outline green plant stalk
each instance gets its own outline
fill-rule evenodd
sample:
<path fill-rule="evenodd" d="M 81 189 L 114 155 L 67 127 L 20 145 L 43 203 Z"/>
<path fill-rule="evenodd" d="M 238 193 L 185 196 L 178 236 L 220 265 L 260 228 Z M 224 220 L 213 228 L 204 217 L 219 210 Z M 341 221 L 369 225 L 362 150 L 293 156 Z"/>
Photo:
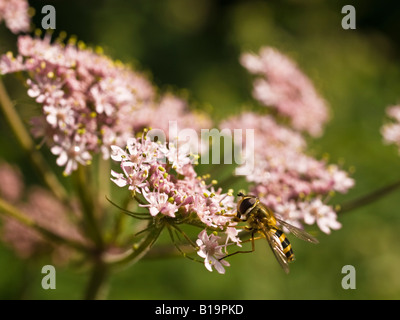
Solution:
<path fill-rule="evenodd" d="M 83 215 L 84 225 L 85 230 L 88 236 L 93 240 L 96 245 L 97 251 L 100 252 L 103 250 L 104 244 L 103 238 L 100 227 L 100 224 L 98 220 L 99 214 L 99 207 L 91 187 L 91 181 L 87 178 L 88 167 L 80 165 L 78 165 L 78 169 L 72 174 L 75 184 L 75 190 L 80 201 L 82 208 Z"/>
<path fill-rule="evenodd" d="M 159 225 L 153 224 L 149 229 L 149 233 L 142 241 L 137 248 L 130 249 L 123 253 L 119 255 L 113 255 L 107 256 L 103 259 L 108 265 L 114 269 L 121 267 L 126 267 L 136 263 L 138 261 L 145 256 L 159 236 L 163 229 L 164 225 Z"/>
<path fill-rule="evenodd" d="M 400 187 L 400 180 L 389 185 L 376 190 L 369 193 L 354 200 L 352 200 L 339 206 L 341 207 L 337 210 L 339 214 L 360 208 L 361 207 L 371 203 L 380 199 L 387 195 L 396 190 Z"/>
<path fill-rule="evenodd" d="M 33 219 L 29 217 L 24 214 L 18 209 L 4 200 L 0 198 L 0 214 L 4 214 L 6 216 L 10 217 L 31 228 L 35 230 L 43 236 L 49 240 L 58 243 L 64 244 L 81 252 L 87 253 L 89 249 L 79 242 L 69 239 L 62 237 L 48 229 L 41 226 L 36 223 Z"/>
<path fill-rule="evenodd" d="M 124 213 L 118 211 L 114 213 L 115 215 L 112 232 L 111 235 L 111 243 L 113 243 L 117 244 L 117 243 L 122 232 L 123 228 L 126 223 L 128 215 Z M 131 198 L 129 197 L 130 198 L 127 197 L 124 201 L 122 207 L 126 209 Z"/>
<path fill-rule="evenodd" d="M 64 188 L 50 168 L 49 168 L 41 154 L 37 150 L 33 140 L 31 138 L 15 109 L 14 104 L 10 99 L 2 81 L 0 76 L 0 106 L 10 127 L 15 135 L 18 142 L 29 158 L 34 168 L 39 174 L 43 181 L 55 196 L 64 203 L 69 204 L 67 193 Z"/>
<path fill-rule="evenodd" d="M 94 259 L 93 266 L 87 286 L 85 291 L 84 298 L 86 300 L 98 300 L 106 298 L 107 280 L 109 276 L 109 268 L 102 260 L 100 255 L 98 259 Z"/>
<path fill-rule="evenodd" d="M 98 168 L 97 172 L 98 172 L 97 176 L 98 180 L 96 194 L 97 192 L 97 200 L 101 208 L 105 208 L 107 204 L 107 200 L 106 198 L 110 193 L 110 170 L 111 172 L 110 164 L 110 160 L 105 160 L 101 157 L 99 155 L 98 164 Z"/>

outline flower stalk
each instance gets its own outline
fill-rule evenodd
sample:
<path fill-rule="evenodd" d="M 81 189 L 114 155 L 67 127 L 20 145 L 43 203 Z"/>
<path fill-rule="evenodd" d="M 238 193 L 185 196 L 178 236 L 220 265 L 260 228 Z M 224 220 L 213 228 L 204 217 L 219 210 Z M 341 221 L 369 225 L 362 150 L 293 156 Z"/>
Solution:
<path fill-rule="evenodd" d="M 68 204 L 68 199 L 66 191 L 53 172 L 48 166 L 41 154 L 38 151 L 30 135 L 27 131 L 21 119 L 15 109 L 14 103 L 11 100 L 0 77 L 0 106 L 6 119 L 18 142 L 30 160 L 33 166 L 39 174 L 43 181 L 58 199 L 64 203 Z"/>
<path fill-rule="evenodd" d="M 0 198 L 0 214 L 10 217 L 29 227 L 33 229 L 43 236 L 49 240 L 60 244 L 64 244 L 81 252 L 87 253 L 89 249 L 85 246 L 79 242 L 61 236 L 49 229 L 43 227 L 38 224 L 31 218 L 22 213 L 19 209 Z"/>
<path fill-rule="evenodd" d="M 75 189 L 78 197 L 79 197 L 82 208 L 83 217 L 85 229 L 89 237 L 93 240 L 96 245 L 98 251 L 101 251 L 103 249 L 104 245 L 103 237 L 101 231 L 99 218 L 100 212 L 98 204 L 96 202 L 97 197 L 95 197 L 91 188 L 92 184 L 88 175 L 88 171 L 86 166 L 79 165 L 77 170 L 74 172 L 73 176 L 75 184 Z"/>
<path fill-rule="evenodd" d="M 385 196 L 386 196 L 398 189 L 400 186 L 400 180 L 386 186 L 373 191 L 369 193 L 354 200 L 348 202 L 341 205 L 337 211 L 340 214 L 354 210 L 372 203 L 379 200 Z"/>
<path fill-rule="evenodd" d="M 146 255 L 153 245 L 158 238 L 162 230 L 163 230 L 164 224 L 151 224 L 148 229 L 149 230 L 147 236 L 142 240 L 138 246 L 135 246 L 123 253 L 118 255 L 110 255 L 105 257 L 104 260 L 108 265 L 115 269 L 123 267 L 127 267 L 134 264 L 139 261 L 142 257 Z"/>
<path fill-rule="evenodd" d="M 108 267 L 101 258 L 101 254 L 97 259 L 94 259 L 93 265 L 88 283 L 85 291 L 84 298 L 86 300 L 100 300 L 105 299 L 107 291 L 107 280 L 109 276 L 109 269 Z"/>

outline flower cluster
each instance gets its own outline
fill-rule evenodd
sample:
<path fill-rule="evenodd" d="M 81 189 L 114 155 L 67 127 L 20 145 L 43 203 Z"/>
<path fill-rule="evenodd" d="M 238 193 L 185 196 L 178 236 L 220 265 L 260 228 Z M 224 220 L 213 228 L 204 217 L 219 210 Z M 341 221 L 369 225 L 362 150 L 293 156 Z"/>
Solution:
<path fill-rule="evenodd" d="M 0 74 L 21 72 L 26 78 L 27 92 L 41 107 L 40 115 L 31 119 L 33 135 L 49 145 L 51 152 L 57 156 L 57 164 L 64 167 L 65 176 L 71 174 L 79 165 L 90 165 L 94 154 L 101 153 L 104 159 L 110 158 L 120 164 L 121 172 L 111 171 L 111 179 L 118 187 L 127 187 L 146 213 L 137 213 L 142 217 L 149 218 L 155 225 L 170 228 L 183 223 L 203 227 L 194 246 L 208 270 L 224 273 L 229 263 L 223 260 L 229 245 L 241 246 L 236 219 L 236 205 L 231 191 L 223 193 L 222 189 L 214 190 L 215 180 L 207 184 L 208 176 L 199 177 L 194 169 L 198 156 L 192 152 L 192 134 L 211 127 L 211 120 L 203 114 L 193 113 L 185 100 L 169 93 L 160 94 L 146 77 L 119 62 L 114 61 L 102 54 L 101 49 L 93 51 L 72 38 L 66 45 L 59 39 L 53 42 L 47 35 L 43 39 L 20 35 L 18 39 L 18 54 L 7 53 L 0 58 Z M 306 154 L 307 144 L 301 133 L 305 131 L 314 136 L 320 135 L 328 116 L 326 104 L 316 92 L 311 82 L 293 62 L 274 49 L 262 48 L 260 55 L 244 54 L 241 59 L 242 64 L 251 72 L 262 76 L 254 82 L 254 97 L 264 105 L 275 109 L 275 113 L 289 120 L 291 127 L 281 126 L 272 116 L 246 113 L 223 122 L 220 128 L 235 129 L 253 129 L 255 133 L 254 150 L 254 170 L 245 177 L 251 184 L 250 193 L 255 194 L 285 220 L 295 225 L 316 223 L 324 233 L 341 227 L 333 208 L 324 202 L 332 192 L 346 192 L 355 182 L 336 165 L 329 165 Z M 64 215 L 66 209 L 57 202 L 44 202 L 49 197 L 33 191 L 28 201 L 32 216 L 37 222 L 65 237 L 71 235 L 82 242 L 76 230 L 68 227 L 66 220 L 55 214 L 51 217 L 42 212 L 52 212 L 51 206 Z M 17 227 L 7 223 L 5 231 L 6 241 L 17 243 L 11 236 Z M 67 229 L 59 229 L 53 218 L 57 218 Z M 164 139 L 158 139 L 160 129 Z M 28 243 L 40 243 L 40 238 Z"/>
<path fill-rule="evenodd" d="M 222 122 L 220 127 L 229 129 L 238 128 L 247 129 L 251 128 L 255 130 L 254 148 L 255 152 L 254 159 L 254 170 L 246 176 L 247 181 L 252 183 L 251 193 L 259 196 L 260 200 L 271 208 L 285 220 L 292 224 L 299 226 L 302 221 L 308 224 L 316 222 L 323 232 L 329 233 L 331 229 L 337 229 L 341 226 L 336 220 L 336 214 L 333 209 L 320 200 L 334 191 L 345 193 L 355 183 L 345 172 L 339 169 L 337 165 L 329 165 L 323 160 L 317 160 L 305 153 L 306 141 L 299 133 L 288 128 L 280 125 L 270 116 L 262 116 L 248 112 Z"/>
<path fill-rule="evenodd" d="M 132 70 L 121 63 L 113 61 L 98 50 L 85 49 L 82 44 L 75 45 L 73 40 L 66 45 L 59 41 L 51 43 L 49 36 L 43 39 L 20 36 L 18 40 L 19 53 L 15 58 L 11 53 L 1 56 L 0 69 L 1 74 L 23 71 L 27 74 L 28 95 L 42 105 L 42 114 L 31 121 L 33 134 L 37 137 L 42 137 L 49 145 L 53 154 L 57 156 L 57 165 L 66 167 L 64 173 L 67 175 L 77 168 L 78 163 L 85 165 L 91 162 L 93 153 L 101 152 L 105 159 L 109 158 L 111 145 L 125 146 L 127 138 L 133 135 L 134 131 L 148 125 L 157 128 L 160 123 L 164 128 L 169 119 L 180 119 L 180 126 L 197 122 L 198 117 L 192 114 L 184 101 L 171 95 L 166 95 L 157 100 L 154 86 L 141 74 Z M 206 120 L 199 123 L 203 125 L 210 125 Z M 174 110 L 171 118 L 169 111 Z"/>
<path fill-rule="evenodd" d="M 139 205 L 148 209 L 150 216 L 161 218 L 166 217 L 177 219 L 175 221 L 184 221 L 189 224 L 202 225 L 206 228 L 225 233 L 226 239 L 224 246 L 234 243 L 239 245 L 240 240 L 237 236 L 238 231 L 235 227 L 236 223 L 232 220 L 236 207 L 231 193 L 222 193 L 222 189 L 214 190 L 212 181 L 208 186 L 204 179 L 196 174 L 193 165 L 194 158 L 186 149 L 178 147 L 171 143 L 155 143 L 146 134 L 139 138 L 129 138 L 125 150 L 117 146 L 112 146 L 112 159 L 120 163 L 122 173 L 111 171 L 112 181 L 121 188 L 126 186 L 135 194 L 142 194 L 145 203 Z M 213 265 L 218 272 L 224 272 L 223 265 L 227 266 L 226 262 L 219 261 L 222 246 L 216 242 L 221 238 L 210 235 L 209 239 L 205 229 L 199 236 L 200 241 L 198 254 L 205 259 L 205 265 L 210 270 Z"/>
<path fill-rule="evenodd" d="M 223 129 L 254 129 L 254 169 L 246 175 L 247 181 L 251 183 L 250 192 L 258 196 L 260 200 L 272 209 L 286 221 L 301 228 L 303 222 L 309 224 L 316 223 L 323 232 L 330 233 L 330 229 L 337 229 L 341 227 L 334 209 L 330 206 L 324 203 L 334 191 L 344 193 L 354 185 L 354 180 L 350 178 L 346 172 L 340 169 L 337 165 L 329 164 L 324 160 L 317 160 L 306 153 L 307 143 L 301 133 L 306 132 L 313 136 L 322 135 L 323 126 L 328 119 L 328 110 L 325 102 L 317 93 L 312 83 L 299 69 L 294 62 L 275 49 L 268 47 L 263 47 L 258 55 L 246 53 L 241 56 L 241 63 L 249 72 L 261 76 L 254 81 L 253 96 L 264 105 L 276 109 L 272 114 L 279 116 L 263 115 L 247 112 L 224 121 L 219 125 Z M 289 118 L 290 128 L 276 122 L 283 117 Z M 245 152 L 243 157 L 249 156 Z"/>
<path fill-rule="evenodd" d="M 309 78 L 300 71 L 294 62 L 274 48 L 266 47 L 260 49 L 259 55 L 248 53 L 241 55 L 241 64 L 250 72 L 261 76 L 254 81 L 253 94 L 254 98 L 265 106 L 273 108 L 281 115 L 289 118 L 293 128 L 300 131 L 305 131 L 314 136 L 318 136 L 322 134 L 323 126 L 328 119 L 328 110 L 325 102 L 318 94 Z"/>
<path fill-rule="evenodd" d="M 15 33 L 24 32 L 28 32 L 30 27 L 30 19 L 28 9 L 29 9 L 29 5 L 27 0 L 0 0 L 0 22 L 4 19 L 7 27 L 11 32 Z"/>
<path fill-rule="evenodd" d="M 382 127 L 381 132 L 383 136 L 386 143 L 392 143 L 398 146 L 400 153 L 400 106 L 392 106 L 387 108 L 386 112 L 389 117 L 395 120 L 394 121 L 386 124 Z"/>
<path fill-rule="evenodd" d="M 150 127 L 154 129 L 156 128 L 164 132 L 166 140 L 172 141 L 176 139 L 176 136 L 171 136 L 180 134 L 174 130 L 179 131 L 186 128 L 190 128 L 200 133 L 201 129 L 211 128 L 212 124 L 211 119 L 203 113 L 191 111 L 187 102 L 183 99 L 169 93 L 167 93 L 160 97 L 159 103 L 143 108 L 133 110 L 133 115 L 136 119 L 135 123 L 133 124 L 135 132 L 140 132 L 144 129 Z M 178 122 L 178 127 L 174 128 L 170 126 L 170 121 L 174 121 Z"/>

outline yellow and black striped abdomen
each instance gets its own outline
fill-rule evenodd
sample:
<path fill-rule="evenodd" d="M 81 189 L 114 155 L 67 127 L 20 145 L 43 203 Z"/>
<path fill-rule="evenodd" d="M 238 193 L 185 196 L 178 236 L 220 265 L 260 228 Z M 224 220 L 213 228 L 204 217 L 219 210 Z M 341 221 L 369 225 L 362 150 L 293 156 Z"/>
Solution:
<path fill-rule="evenodd" d="M 283 252 L 286 256 L 287 257 L 287 261 L 290 262 L 294 260 L 294 255 L 291 244 L 289 240 L 286 236 L 283 231 L 275 227 L 272 227 L 271 229 L 271 233 L 275 234 L 279 240 L 282 246 Z"/>

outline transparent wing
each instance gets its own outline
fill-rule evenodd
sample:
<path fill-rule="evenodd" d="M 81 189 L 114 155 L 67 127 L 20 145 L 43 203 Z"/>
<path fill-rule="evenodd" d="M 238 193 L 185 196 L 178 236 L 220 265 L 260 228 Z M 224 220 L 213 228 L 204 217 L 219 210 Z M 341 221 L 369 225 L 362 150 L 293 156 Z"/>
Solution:
<path fill-rule="evenodd" d="M 293 234 L 300 239 L 308 242 L 316 244 L 319 243 L 318 239 L 312 236 L 304 230 L 303 230 L 292 225 L 280 219 L 276 218 L 276 219 L 279 223 L 280 224 L 285 227 Z"/>
<path fill-rule="evenodd" d="M 279 239 L 278 240 L 276 236 L 270 234 L 267 230 L 262 229 L 261 231 L 265 236 L 269 245 L 277 260 L 285 272 L 285 273 L 289 274 L 289 264 L 286 256 L 282 250 Z"/>

